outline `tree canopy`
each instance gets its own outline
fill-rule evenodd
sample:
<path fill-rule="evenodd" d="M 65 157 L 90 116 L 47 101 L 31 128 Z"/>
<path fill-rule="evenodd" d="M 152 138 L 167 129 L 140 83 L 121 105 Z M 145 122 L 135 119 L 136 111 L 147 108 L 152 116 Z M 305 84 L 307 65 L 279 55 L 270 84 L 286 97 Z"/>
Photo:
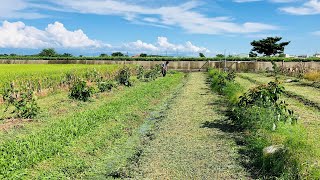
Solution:
<path fill-rule="evenodd" d="M 255 51 L 256 52 L 265 56 L 277 55 L 278 54 L 283 54 L 285 46 L 289 45 L 290 43 L 290 41 L 286 42 L 278 42 L 282 40 L 282 37 L 268 37 L 265 39 L 259 40 L 251 42 L 251 44 L 253 47 L 250 53 L 253 55 Z"/>
<path fill-rule="evenodd" d="M 148 55 L 144 53 L 140 54 L 140 57 L 147 57 Z"/>
<path fill-rule="evenodd" d="M 45 48 L 47 49 L 43 49 L 39 54 L 39 56 L 49 57 L 53 57 L 58 55 L 56 51 L 54 50 L 56 49 L 50 48 Z"/>
<path fill-rule="evenodd" d="M 120 56 L 124 56 L 124 54 L 120 52 L 116 52 L 112 53 L 112 56 L 115 57 Z"/>
<path fill-rule="evenodd" d="M 203 53 L 199 53 L 199 57 L 204 58 L 205 58 L 205 55 Z"/>
<path fill-rule="evenodd" d="M 226 56 L 222 54 L 217 54 L 216 57 L 220 58 L 224 58 Z"/>

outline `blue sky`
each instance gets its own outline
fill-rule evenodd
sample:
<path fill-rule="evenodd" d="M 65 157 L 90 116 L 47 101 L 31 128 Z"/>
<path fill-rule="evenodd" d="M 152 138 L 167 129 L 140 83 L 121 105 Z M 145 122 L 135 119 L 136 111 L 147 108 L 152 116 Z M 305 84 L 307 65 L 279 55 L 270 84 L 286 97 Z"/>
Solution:
<path fill-rule="evenodd" d="M 285 41 L 291 41 L 285 52 L 289 54 L 313 54 L 320 51 L 320 0 L 191 0 L 89 0 L 1 0 L 0 13 L 0 53 L 10 53 L 29 54 L 36 53 L 43 48 L 52 47 L 61 52 L 70 52 L 74 54 L 95 55 L 101 53 L 110 53 L 116 51 L 129 52 L 129 54 L 145 53 L 152 54 L 164 54 L 197 56 L 199 52 L 212 56 L 218 53 L 223 53 L 225 49 L 228 54 L 248 53 L 251 49 L 250 41 L 271 36 L 282 36 Z"/>

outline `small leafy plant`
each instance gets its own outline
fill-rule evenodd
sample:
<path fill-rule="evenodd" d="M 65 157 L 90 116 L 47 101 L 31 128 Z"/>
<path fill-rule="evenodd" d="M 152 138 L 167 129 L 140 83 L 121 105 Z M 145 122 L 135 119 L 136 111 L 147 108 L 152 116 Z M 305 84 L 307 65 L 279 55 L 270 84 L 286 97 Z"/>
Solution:
<path fill-rule="evenodd" d="M 94 88 L 87 85 L 86 81 L 78 79 L 69 90 L 70 92 L 69 96 L 70 98 L 86 102 L 87 101 L 88 101 L 91 96 L 92 96 L 94 92 Z"/>
<path fill-rule="evenodd" d="M 160 66 L 159 64 L 155 66 L 151 69 L 145 72 L 144 77 L 144 81 L 151 81 L 155 80 L 160 76 L 161 70 L 161 64 Z"/>
<path fill-rule="evenodd" d="M 247 110 L 251 108 L 256 109 L 261 111 L 264 107 L 265 108 L 270 110 L 269 116 L 274 116 L 274 118 L 260 118 L 267 122 L 260 122 L 269 126 L 273 124 L 273 128 L 275 128 L 276 124 L 281 121 L 285 123 L 296 123 L 298 119 L 297 118 L 292 110 L 288 109 L 285 101 L 280 101 L 280 97 L 284 92 L 284 87 L 277 82 L 270 82 L 265 85 L 261 85 L 250 90 L 240 97 L 240 100 L 238 104 L 238 109 L 242 109 L 237 112 L 241 114 L 241 110 L 247 109 Z M 248 125 L 258 123 L 256 122 L 242 122 L 244 121 L 248 121 L 248 119 L 243 117 L 241 118 L 235 118 L 239 121 Z"/>
<path fill-rule="evenodd" d="M 114 88 L 116 86 L 114 82 L 110 81 L 106 81 L 104 82 L 99 82 L 97 85 L 100 92 L 102 92 L 111 91 L 113 87 Z"/>
<path fill-rule="evenodd" d="M 144 78 L 145 71 L 143 66 L 138 66 L 137 71 L 137 77 L 139 80 L 143 80 Z"/>
<path fill-rule="evenodd" d="M 128 86 L 132 86 L 132 83 L 130 81 L 131 73 L 129 68 L 127 67 L 123 67 L 118 73 L 117 77 L 116 78 L 119 84 L 122 85 Z"/>
<path fill-rule="evenodd" d="M 12 83 L 4 89 L 3 95 L 3 99 L 6 104 L 5 112 L 8 111 L 8 110 L 10 106 L 14 106 L 14 110 L 10 113 L 15 114 L 15 117 L 19 118 L 30 119 L 34 118 L 39 112 L 40 109 L 38 105 L 37 106 L 36 98 L 32 89 L 27 85 L 27 88 L 22 89 L 20 90 L 15 88 L 13 83 Z"/>

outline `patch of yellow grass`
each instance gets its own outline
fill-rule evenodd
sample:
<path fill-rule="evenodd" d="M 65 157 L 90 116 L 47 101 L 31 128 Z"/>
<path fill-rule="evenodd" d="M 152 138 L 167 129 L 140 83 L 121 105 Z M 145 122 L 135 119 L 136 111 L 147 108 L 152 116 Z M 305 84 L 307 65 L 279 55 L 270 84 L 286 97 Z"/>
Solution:
<path fill-rule="evenodd" d="M 312 71 L 307 73 L 304 75 L 304 78 L 311 81 L 320 81 L 320 71 Z"/>

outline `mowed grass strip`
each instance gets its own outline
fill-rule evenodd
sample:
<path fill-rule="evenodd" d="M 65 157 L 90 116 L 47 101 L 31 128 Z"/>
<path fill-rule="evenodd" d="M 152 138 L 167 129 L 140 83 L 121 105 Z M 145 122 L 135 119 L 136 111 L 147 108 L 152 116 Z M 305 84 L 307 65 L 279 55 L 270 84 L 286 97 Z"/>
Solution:
<path fill-rule="evenodd" d="M 38 99 L 37 101 L 41 109 L 40 114 L 30 121 L 31 120 L 23 121 L 19 119 L 11 119 L 0 121 L 0 143 L 19 137 L 23 137 L 32 133 L 40 131 L 47 126 L 49 126 L 56 122 L 70 117 L 71 118 L 76 114 L 90 109 L 93 110 L 97 109 L 108 102 L 113 101 L 117 96 L 121 96 L 125 89 L 120 86 L 119 89 L 114 89 L 110 92 L 95 94 L 95 96 L 87 102 L 79 101 L 72 99 L 68 98 L 68 92 L 63 90 Z M 0 104 L 0 118 L 2 114 L 4 109 L 5 104 Z"/>
<path fill-rule="evenodd" d="M 181 93 L 174 101 L 164 119 L 159 124 L 159 129 L 155 133 L 155 139 L 144 150 L 142 157 L 139 162 L 133 177 L 135 179 L 249 179 L 248 175 L 244 168 L 238 162 L 239 156 L 236 151 L 240 148 L 233 139 L 234 134 L 222 131 L 223 121 L 228 118 L 223 115 L 226 108 L 226 101 L 222 100 L 221 96 L 212 93 L 206 82 L 206 74 L 202 73 L 191 73 L 189 79 Z"/>
<path fill-rule="evenodd" d="M 66 178 L 73 179 L 100 179 L 127 178 L 132 177 L 131 166 L 135 164 L 135 162 L 142 150 L 142 146 L 149 140 L 151 131 L 155 128 L 156 122 L 163 117 L 163 111 L 167 110 L 168 105 L 183 86 L 182 84 L 173 88 L 175 89 L 164 92 L 162 98 L 151 102 L 146 106 L 144 111 L 141 111 L 141 107 L 139 106 L 132 107 L 128 115 L 128 112 L 122 112 L 124 116 L 118 114 L 118 116 L 123 117 L 122 121 L 111 121 L 104 123 L 93 131 L 73 142 L 72 146 L 66 148 L 64 153 L 60 153 L 46 161 L 41 162 L 34 167 L 26 170 L 28 173 L 27 179 L 62 179 Z M 150 104 L 154 107 L 150 109 Z M 144 113 L 149 111 L 153 113 Z"/>
<path fill-rule="evenodd" d="M 57 154 L 64 153 L 66 147 L 72 146 L 74 141 L 93 131 L 104 123 L 111 121 L 120 122 L 128 120 L 130 119 L 124 118 L 137 110 L 144 111 L 154 106 L 153 102 L 159 100 L 177 85 L 184 76 L 181 74 L 176 74 L 171 77 L 163 78 L 153 82 L 147 83 L 142 83 L 141 85 L 128 89 L 121 97 L 119 96 L 112 101 L 95 110 L 90 110 L 82 112 L 72 117 L 64 119 L 49 126 L 38 132 L 33 133 L 25 137 L 7 141 L 2 143 L 0 147 L 0 178 L 12 178 L 23 177 L 26 173 L 23 169 L 32 167 L 42 161 L 50 158 Z"/>

